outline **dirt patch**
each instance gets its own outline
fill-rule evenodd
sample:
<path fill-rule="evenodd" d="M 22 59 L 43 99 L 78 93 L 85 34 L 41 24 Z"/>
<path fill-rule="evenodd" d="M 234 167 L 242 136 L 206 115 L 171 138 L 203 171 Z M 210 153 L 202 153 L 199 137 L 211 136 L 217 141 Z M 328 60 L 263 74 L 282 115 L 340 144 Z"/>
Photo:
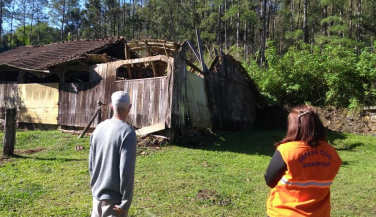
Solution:
<path fill-rule="evenodd" d="M 1 158 L 0 156 L 0 167 L 7 163 L 11 162 L 11 159 L 10 158 L 6 156 L 2 156 Z"/>
<path fill-rule="evenodd" d="M 19 151 L 14 151 L 15 154 L 32 154 L 45 150 L 45 148 L 44 148 L 38 147 L 40 148 L 32 149 L 25 150 Z"/>
<path fill-rule="evenodd" d="M 223 206 L 232 204 L 232 201 L 229 199 L 225 198 L 219 194 L 215 191 L 214 190 L 202 189 L 203 190 L 199 190 L 196 196 L 197 199 L 203 201 L 207 201 L 213 204 L 220 205 L 218 206 Z"/>
<path fill-rule="evenodd" d="M 185 129 L 182 136 L 181 141 L 182 144 L 188 147 L 198 147 L 202 146 L 211 145 L 218 139 L 218 136 L 215 134 L 209 129 Z"/>

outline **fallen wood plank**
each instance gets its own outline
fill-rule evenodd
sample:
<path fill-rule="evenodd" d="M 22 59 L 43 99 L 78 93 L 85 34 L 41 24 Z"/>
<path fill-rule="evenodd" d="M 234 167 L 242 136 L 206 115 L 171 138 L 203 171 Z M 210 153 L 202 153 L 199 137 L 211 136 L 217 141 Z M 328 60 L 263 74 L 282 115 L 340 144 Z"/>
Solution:
<path fill-rule="evenodd" d="M 157 124 L 146 127 L 144 127 L 140 129 L 136 130 L 136 134 L 139 135 L 144 135 L 152 133 L 166 129 L 165 128 L 165 123 L 163 122 L 159 122 L 161 123 L 157 123 Z"/>

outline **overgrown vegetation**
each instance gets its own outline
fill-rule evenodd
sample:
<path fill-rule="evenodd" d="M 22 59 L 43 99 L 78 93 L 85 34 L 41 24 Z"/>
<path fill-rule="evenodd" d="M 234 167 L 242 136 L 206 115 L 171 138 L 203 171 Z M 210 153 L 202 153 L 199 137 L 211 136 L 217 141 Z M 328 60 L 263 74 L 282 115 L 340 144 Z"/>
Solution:
<path fill-rule="evenodd" d="M 288 51 L 282 55 L 277 54 L 276 48 L 273 42 L 270 42 L 268 48 L 265 53 L 268 67 L 264 69 L 260 69 L 255 61 L 251 61 L 245 64 L 246 68 L 259 86 L 261 91 L 271 104 L 277 103 L 282 105 L 286 104 L 293 105 L 307 103 L 320 106 L 327 105 L 342 107 L 358 108 L 359 106 L 375 104 L 376 90 L 376 55 L 373 48 L 364 48 L 357 56 L 352 46 L 329 44 L 321 46 L 315 45 L 310 45 L 303 43 L 290 47 Z"/>
<path fill-rule="evenodd" d="M 239 132 L 219 132 L 219 139 L 212 145 L 188 148 L 177 145 L 164 146 L 160 149 L 150 149 L 147 156 L 140 154 L 137 159 L 134 201 L 130 211 L 130 216 L 265 216 L 265 205 L 269 190 L 264 182 L 263 175 L 274 151 L 273 143 L 280 140 L 285 133 L 280 131 L 241 131 Z M 79 140 L 74 136 L 52 131 L 31 131 L 27 132 L 17 132 L 16 145 L 17 157 L 0 163 L 0 216 L 89 216 L 92 204 L 87 161 L 89 146 L 88 137 Z M 376 137 L 343 134 L 331 132 L 328 139 L 337 149 L 344 162 L 332 187 L 331 196 L 332 216 L 374 216 L 376 196 L 374 192 L 376 171 L 375 165 Z M 76 145 L 83 145 L 85 149 L 80 151 L 75 150 Z M 0 139 L 4 135 L 0 131 Z"/>

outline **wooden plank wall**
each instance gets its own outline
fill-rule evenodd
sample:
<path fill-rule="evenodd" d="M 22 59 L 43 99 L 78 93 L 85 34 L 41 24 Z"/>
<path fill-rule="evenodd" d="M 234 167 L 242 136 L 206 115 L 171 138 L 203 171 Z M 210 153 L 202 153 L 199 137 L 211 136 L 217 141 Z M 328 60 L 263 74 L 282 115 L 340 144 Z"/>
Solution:
<path fill-rule="evenodd" d="M 251 127 L 255 119 L 256 104 L 254 95 L 247 80 L 244 77 L 230 60 L 230 59 L 224 56 L 222 63 L 218 63 L 216 73 L 212 72 L 205 76 L 205 82 L 209 105 L 212 116 L 213 128 L 222 129 L 245 129 Z"/>
<path fill-rule="evenodd" d="M 165 75 L 164 77 L 160 77 L 144 79 L 140 79 L 121 81 L 116 82 L 116 91 L 123 91 L 127 92 L 130 96 L 132 107 L 130 113 L 128 117 L 128 122 L 134 126 L 140 128 L 156 124 L 161 122 L 165 122 L 166 118 L 167 105 L 168 105 L 167 77 Z"/>
<path fill-rule="evenodd" d="M 48 124 L 57 125 L 58 121 L 58 114 L 59 92 L 59 83 L 48 83 L 38 84 L 18 84 L 18 101 L 17 105 L 18 109 L 18 117 L 16 121 L 26 123 L 33 123 Z"/>
<path fill-rule="evenodd" d="M 180 49 L 173 57 L 172 68 L 170 76 L 171 76 L 170 81 L 171 82 L 169 91 L 170 91 L 171 100 L 170 105 L 171 103 L 171 123 L 168 127 L 175 128 L 181 128 L 185 127 L 185 125 L 188 113 L 187 90 L 187 67 L 185 59 L 185 56 L 187 48 L 187 44 L 185 43 Z"/>
<path fill-rule="evenodd" d="M 5 84 L 0 84 L 0 118 L 5 118 L 5 113 L 6 109 L 11 108 L 15 108 L 17 105 L 17 83 L 9 83 Z"/>
<path fill-rule="evenodd" d="M 101 101 L 107 105 L 102 106 L 103 110 L 102 115 L 102 120 L 109 116 L 109 102 L 108 98 L 105 98 L 106 91 L 105 90 L 105 85 L 107 81 L 107 64 L 98 64 L 90 67 L 89 71 L 90 75 L 90 82 L 81 84 L 75 83 L 65 84 L 61 85 L 60 92 L 59 124 L 59 125 L 66 126 L 84 127 L 89 123 L 90 119 L 95 112 L 97 108 L 97 101 Z M 98 123 L 94 122 L 91 127 L 95 127 Z"/>
<path fill-rule="evenodd" d="M 205 88 L 205 84 L 204 79 L 192 73 L 188 72 L 187 75 L 187 96 L 188 108 L 189 112 L 188 112 L 191 123 L 193 127 L 212 128 L 211 119 L 211 114 L 209 110 L 207 96 Z"/>

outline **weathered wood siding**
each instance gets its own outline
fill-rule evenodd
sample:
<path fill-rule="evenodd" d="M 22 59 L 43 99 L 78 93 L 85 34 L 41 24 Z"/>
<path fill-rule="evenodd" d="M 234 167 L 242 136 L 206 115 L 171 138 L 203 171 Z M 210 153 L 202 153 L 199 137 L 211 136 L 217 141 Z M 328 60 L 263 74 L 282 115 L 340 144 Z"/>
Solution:
<path fill-rule="evenodd" d="M 255 119 L 256 104 L 254 95 L 248 82 L 235 66 L 228 58 L 224 58 L 222 62 L 217 67 L 217 72 L 211 72 L 205 76 L 206 91 L 207 91 L 209 105 L 212 117 L 213 128 L 222 129 L 245 129 L 251 127 Z"/>
<path fill-rule="evenodd" d="M 18 122 L 31 123 L 36 123 L 57 125 L 58 121 L 58 114 L 59 92 L 59 83 L 45 83 L 43 84 L 18 84 L 18 100 L 17 104 L 18 110 Z"/>
<path fill-rule="evenodd" d="M 129 122 L 138 128 L 140 128 L 156 124 L 161 122 L 165 123 L 168 101 L 167 80 L 166 76 L 162 77 L 143 79 L 120 81 L 116 82 L 116 91 L 123 91 L 127 92 L 130 96 L 132 107 L 130 113 L 128 117 Z"/>
<path fill-rule="evenodd" d="M 187 92 L 187 67 L 185 59 L 184 61 L 186 50 L 186 45 L 183 45 L 180 52 L 177 52 L 173 57 L 171 75 L 170 82 L 171 82 L 170 86 L 171 106 L 171 123 L 170 128 L 181 128 L 185 127 L 186 122 L 188 113 Z"/>
<path fill-rule="evenodd" d="M 100 102 L 107 104 L 102 106 L 102 120 L 108 118 L 110 113 L 109 104 L 109 100 L 106 93 L 111 90 L 106 90 L 106 83 L 108 83 L 107 79 L 112 77 L 107 74 L 108 70 L 108 64 L 98 64 L 90 67 L 90 83 L 77 84 L 73 83 L 67 84 L 63 84 L 60 90 L 59 125 L 68 126 L 84 127 L 89 123 L 90 119 L 94 114 L 97 108 L 97 101 L 102 101 Z M 98 124 L 95 122 L 91 125 L 95 127 Z M 114 84 L 108 88 L 115 87 L 115 84 Z"/>
<path fill-rule="evenodd" d="M 11 108 L 16 108 L 17 104 L 17 84 L 15 83 L 9 83 L 7 84 L 0 84 L 0 117 L 5 118 L 5 113 L 6 109 Z"/>
<path fill-rule="evenodd" d="M 205 84 L 204 79 L 192 73 L 187 72 L 187 92 L 188 112 L 191 123 L 193 127 L 197 127 L 210 128 L 212 127 L 211 120 L 211 114 L 209 110 L 207 96 L 205 88 Z"/>
<path fill-rule="evenodd" d="M 171 62 L 173 67 L 172 69 L 171 82 L 170 93 L 172 98 L 171 103 L 171 128 L 183 128 L 187 126 L 188 117 L 193 127 L 199 127 L 210 128 L 212 127 L 211 120 L 205 88 L 205 84 L 203 79 L 193 74 L 187 70 L 186 54 L 187 44 L 184 44 L 181 48 L 181 50 L 175 54 Z"/>

